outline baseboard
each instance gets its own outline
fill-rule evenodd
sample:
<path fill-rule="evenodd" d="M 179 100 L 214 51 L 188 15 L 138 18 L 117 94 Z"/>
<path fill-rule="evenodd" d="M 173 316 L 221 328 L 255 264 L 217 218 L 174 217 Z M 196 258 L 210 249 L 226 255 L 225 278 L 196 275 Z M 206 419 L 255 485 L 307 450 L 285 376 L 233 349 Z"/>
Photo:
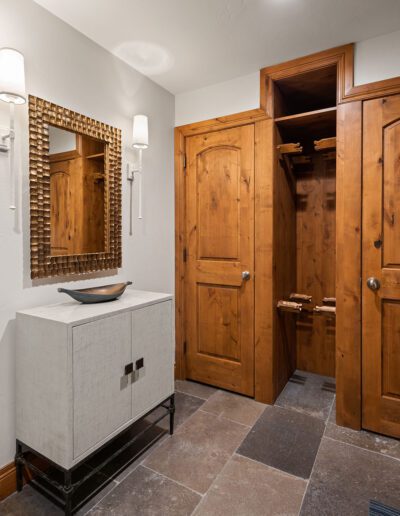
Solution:
<path fill-rule="evenodd" d="M 9 496 L 16 491 L 16 470 L 14 462 L 13 462 L 1 468 L 0 469 L 0 501 L 4 500 L 5 498 Z"/>

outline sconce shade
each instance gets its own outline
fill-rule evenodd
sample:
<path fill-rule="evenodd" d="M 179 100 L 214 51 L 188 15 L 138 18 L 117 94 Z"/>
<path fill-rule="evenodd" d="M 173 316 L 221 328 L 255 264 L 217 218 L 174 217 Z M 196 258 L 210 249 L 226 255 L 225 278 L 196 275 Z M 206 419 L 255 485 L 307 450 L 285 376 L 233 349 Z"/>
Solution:
<path fill-rule="evenodd" d="M 145 115 L 135 115 L 133 121 L 133 147 L 140 149 L 145 149 L 149 147 L 148 138 L 148 117 Z"/>
<path fill-rule="evenodd" d="M 0 51 L 0 100 L 10 103 L 19 104 L 23 104 L 26 100 L 25 85 L 24 56 L 16 50 L 9 48 L 2 48 Z"/>

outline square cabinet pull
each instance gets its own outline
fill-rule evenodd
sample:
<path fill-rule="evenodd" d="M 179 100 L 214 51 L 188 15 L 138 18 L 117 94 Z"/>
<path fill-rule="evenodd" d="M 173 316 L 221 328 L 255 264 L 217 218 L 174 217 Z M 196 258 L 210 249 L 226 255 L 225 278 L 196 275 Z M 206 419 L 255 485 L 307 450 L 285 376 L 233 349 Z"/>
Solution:
<path fill-rule="evenodd" d="M 125 366 L 124 374 L 127 375 L 131 374 L 133 371 L 133 362 L 130 363 L 126 365 Z"/>
<path fill-rule="evenodd" d="M 136 370 L 138 370 L 144 367 L 144 358 L 141 358 L 136 361 Z"/>

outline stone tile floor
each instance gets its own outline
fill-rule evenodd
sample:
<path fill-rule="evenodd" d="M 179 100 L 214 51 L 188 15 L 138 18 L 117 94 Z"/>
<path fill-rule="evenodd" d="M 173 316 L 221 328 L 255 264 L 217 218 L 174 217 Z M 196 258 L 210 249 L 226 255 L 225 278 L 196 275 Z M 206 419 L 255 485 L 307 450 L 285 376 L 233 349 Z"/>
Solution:
<path fill-rule="evenodd" d="M 176 430 L 174 436 L 164 435 L 162 439 L 123 472 L 81 510 L 78 514 L 124 516 L 132 515 L 147 516 L 256 516 L 290 515 L 347 516 L 367 515 L 369 500 L 374 499 L 393 507 L 400 508 L 400 441 L 363 431 L 358 432 L 335 425 L 335 409 L 334 394 L 329 388 L 332 379 L 298 371 L 283 391 L 274 406 L 266 406 L 248 398 L 191 382 L 176 381 Z M 57 516 L 63 512 L 27 485 L 21 493 L 13 495 L 0 504 L 0 516 Z M 160 427 L 167 429 L 167 422 L 163 421 Z M 111 475 L 111 469 L 102 473 Z"/>

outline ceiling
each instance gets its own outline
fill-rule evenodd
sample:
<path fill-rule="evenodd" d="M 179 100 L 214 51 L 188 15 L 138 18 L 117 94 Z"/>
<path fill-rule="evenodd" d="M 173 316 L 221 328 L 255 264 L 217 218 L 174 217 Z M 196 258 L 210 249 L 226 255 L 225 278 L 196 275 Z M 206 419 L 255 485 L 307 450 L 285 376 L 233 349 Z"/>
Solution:
<path fill-rule="evenodd" d="M 174 94 L 195 89 L 257 71 L 259 68 L 346 43 L 363 40 L 400 29 L 400 0 L 34 0 L 39 4 Z"/>

